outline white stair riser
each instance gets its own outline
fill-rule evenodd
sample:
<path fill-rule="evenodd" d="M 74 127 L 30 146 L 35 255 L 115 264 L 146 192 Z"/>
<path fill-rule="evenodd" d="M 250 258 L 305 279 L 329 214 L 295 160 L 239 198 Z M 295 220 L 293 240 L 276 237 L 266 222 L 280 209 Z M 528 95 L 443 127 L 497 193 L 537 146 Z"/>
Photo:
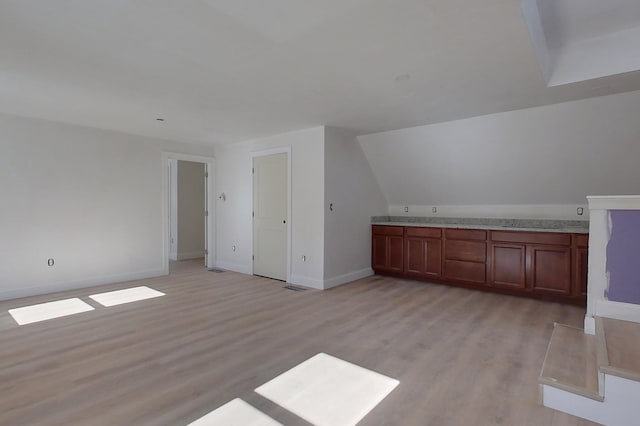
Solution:
<path fill-rule="evenodd" d="M 617 426 L 634 426 L 638 424 L 638 413 L 637 408 L 640 404 L 640 382 L 605 374 L 605 391 L 604 402 L 599 402 L 589 398 L 543 384 L 543 405 L 550 408 L 606 425 Z"/>

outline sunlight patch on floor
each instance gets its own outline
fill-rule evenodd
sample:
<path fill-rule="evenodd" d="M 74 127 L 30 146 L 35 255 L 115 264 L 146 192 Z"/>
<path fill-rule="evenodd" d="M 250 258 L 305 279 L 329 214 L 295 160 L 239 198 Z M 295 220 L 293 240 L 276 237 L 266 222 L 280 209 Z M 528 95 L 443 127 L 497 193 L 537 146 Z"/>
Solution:
<path fill-rule="evenodd" d="M 106 307 L 147 299 L 163 296 L 166 294 L 145 286 L 107 292 L 88 296 L 95 301 Z"/>
<path fill-rule="evenodd" d="M 57 301 L 27 306 L 8 310 L 9 313 L 18 324 L 21 325 L 33 323 L 89 311 L 94 310 L 94 308 L 88 304 L 77 298 L 71 298 Z"/>
<path fill-rule="evenodd" d="M 282 425 L 244 401 L 242 399 L 236 398 L 186 426 L 282 426 Z"/>
<path fill-rule="evenodd" d="M 356 425 L 398 385 L 399 381 L 394 379 L 323 353 L 320 353 L 255 389 L 257 393 L 313 424 L 319 426 L 347 426 Z"/>

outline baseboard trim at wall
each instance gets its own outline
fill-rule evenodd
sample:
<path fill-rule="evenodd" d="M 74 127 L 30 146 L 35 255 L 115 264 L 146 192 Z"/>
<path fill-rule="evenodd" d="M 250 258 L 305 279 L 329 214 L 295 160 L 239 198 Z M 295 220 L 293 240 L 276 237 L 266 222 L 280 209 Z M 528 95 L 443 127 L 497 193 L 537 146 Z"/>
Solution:
<path fill-rule="evenodd" d="M 335 287 L 360 279 L 365 278 L 374 274 L 374 271 L 370 268 L 365 268 L 365 269 L 354 271 L 334 277 L 329 279 L 325 279 L 323 285 L 323 289 L 329 289 Z"/>
<path fill-rule="evenodd" d="M 237 272 L 251 275 L 252 271 L 251 267 L 247 265 L 237 264 L 232 263 L 223 261 L 216 261 L 215 267 L 225 270 Z"/>
<path fill-rule="evenodd" d="M 640 323 L 640 305 L 634 304 L 603 300 L 598 300 L 596 306 L 595 316 L 605 317 L 615 319 Z"/>
<path fill-rule="evenodd" d="M 290 280 L 292 284 L 298 285 L 315 289 L 322 290 L 323 288 L 323 281 L 316 279 L 298 275 L 292 275 Z"/>
<path fill-rule="evenodd" d="M 196 251 L 194 252 L 185 252 L 177 253 L 177 257 L 176 255 L 177 260 L 183 260 L 199 258 L 204 258 L 205 256 L 204 251 Z"/>
<path fill-rule="evenodd" d="M 0 301 L 52 293 L 96 286 L 136 280 L 150 278 L 167 275 L 164 268 L 150 270 L 116 275 L 97 277 L 93 277 L 86 279 L 68 282 L 55 283 L 46 285 L 4 291 L 0 292 Z"/>

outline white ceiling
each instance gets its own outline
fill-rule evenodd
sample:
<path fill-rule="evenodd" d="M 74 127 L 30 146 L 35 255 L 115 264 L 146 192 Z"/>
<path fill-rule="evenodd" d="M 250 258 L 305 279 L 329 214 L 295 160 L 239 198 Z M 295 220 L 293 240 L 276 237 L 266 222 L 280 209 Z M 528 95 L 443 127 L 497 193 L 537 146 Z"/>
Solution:
<path fill-rule="evenodd" d="M 364 134 L 640 89 L 640 73 L 636 72 L 557 87 L 548 87 L 537 62 L 518 0 L 325 0 L 321 1 L 265 0 L 0 0 L 0 112 L 165 138 L 205 143 L 226 143 L 320 125 L 343 127 Z"/>

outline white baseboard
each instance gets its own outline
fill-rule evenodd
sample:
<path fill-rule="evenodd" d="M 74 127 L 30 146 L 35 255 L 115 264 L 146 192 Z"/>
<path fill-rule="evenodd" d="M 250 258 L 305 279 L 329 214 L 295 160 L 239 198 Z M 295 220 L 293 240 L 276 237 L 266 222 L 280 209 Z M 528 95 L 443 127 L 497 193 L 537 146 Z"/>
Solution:
<path fill-rule="evenodd" d="M 298 285 L 315 289 L 322 290 L 324 284 L 323 280 L 296 275 L 292 275 L 290 280 L 292 284 Z"/>
<path fill-rule="evenodd" d="M 587 315 L 585 315 L 584 324 L 584 330 L 585 334 L 595 335 L 596 334 L 595 325 L 595 318 L 591 316 Z"/>
<path fill-rule="evenodd" d="M 603 300 L 599 300 L 596 304 L 596 311 L 595 315 L 609 318 L 640 323 L 640 305 L 618 302 Z"/>
<path fill-rule="evenodd" d="M 370 276 L 374 274 L 373 270 L 370 268 L 365 268 L 365 269 L 354 271 L 334 277 L 329 279 L 325 279 L 323 285 L 323 289 L 329 289 L 350 282 Z"/>
<path fill-rule="evenodd" d="M 230 262 L 222 261 L 215 261 L 215 267 L 226 270 L 247 274 L 252 275 L 252 269 L 250 265 L 235 264 Z"/>
<path fill-rule="evenodd" d="M 177 260 L 183 260 L 199 258 L 204 258 L 204 255 L 205 257 L 204 251 L 196 251 L 192 252 L 181 252 L 177 253 L 177 257 L 176 255 Z"/>
<path fill-rule="evenodd" d="M 143 279 L 167 275 L 167 271 L 163 268 L 149 270 L 108 276 L 92 277 L 85 279 L 67 282 L 62 282 L 25 288 L 7 290 L 0 292 L 0 301 L 52 293 L 102 285 Z"/>

